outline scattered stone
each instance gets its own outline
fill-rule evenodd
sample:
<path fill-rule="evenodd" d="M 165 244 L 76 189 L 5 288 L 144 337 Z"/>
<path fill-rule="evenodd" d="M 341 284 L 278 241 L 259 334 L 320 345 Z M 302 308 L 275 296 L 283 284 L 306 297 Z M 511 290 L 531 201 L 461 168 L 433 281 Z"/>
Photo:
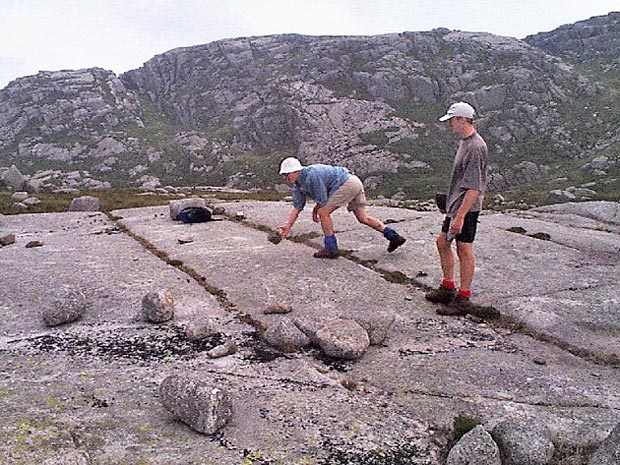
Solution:
<path fill-rule="evenodd" d="M 316 333 L 322 328 L 324 327 L 329 320 L 321 317 L 304 315 L 294 319 L 293 322 L 297 328 L 301 331 L 308 337 L 309 337 L 312 343 L 318 345 L 319 343 Z"/>
<path fill-rule="evenodd" d="M 194 242 L 194 238 L 192 237 L 188 237 L 184 238 L 179 238 L 177 239 L 178 243 L 182 245 Z"/>
<path fill-rule="evenodd" d="M 359 325 L 367 331 L 371 345 L 379 345 L 383 343 L 389 331 L 395 320 L 395 314 L 390 312 L 381 311 L 377 311 L 369 314 L 352 316 L 348 315 L 341 315 L 341 319 L 348 319 L 356 321 Z"/>
<path fill-rule="evenodd" d="M 276 302 L 268 305 L 264 310 L 264 314 L 287 314 L 292 312 L 292 305 L 287 303 L 280 302 Z"/>
<path fill-rule="evenodd" d="M 5 234 L 7 235 L 0 236 L 0 246 L 7 246 L 15 243 L 16 242 L 16 238 L 15 234 Z"/>
<path fill-rule="evenodd" d="M 235 213 L 234 218 L 234 219 L 241 220 L 245 219 L 246 217 L 244 213 L 245 212 L 239 211 Z"/>
<path fill-rule="evenodd" d="M 562 203 L 574 201 L 577 197 L 575 195 L 567 191 L 563 190 L 553 190 L 548 193 L 547 198 L 552 202 Z"/>
<path fill-rule="evenodd" d="M 268 236 L 268 241 L 272 243 L 277 245 L 278 244 L 281 242 L 282 238 L 280 234 L 276 232 L 271 232 Z"/>
<path fill-rule="evenodd" d="M 536 232 L 538 233 L 528 234 L 528 236 L 538 239 L 548 241 L 552 239 L 551 238 L 550 234 L 542 232 Z"/>
<path fill-rule="evenodd" d="M 223 215 L 225 212 L 225 208 L 221 206 L 215 206 L 212 211 L 214 215 Z"/>
<path fill-rule="evenodd" d="M 224 343 L 217 346 L 207 352 L 207 356 L 210 358 L 221 358 L 236 353 L 237 349 L 237 345 L 235 341 L 229 340 Z"/>
<path fill-rule="evenodd" d="M 369 336 L 366 330 L 355 321 L 343 319 L 330 321 L 316 333 L 319 344 L 324 353 L 331 357 L 341 359 L 357 359 L 363 356 L 370 344 Z"/>
<path fill-rule="evenodd" d="M 171 375 L 164 379 L 159 388 L 160 397 L 165 408 L 181 421 L 200 433 L 207 434 L 214 434 L 228 423 L 232 416 L 233 410 L 231 398 L 227 391 L 220 387 L 208 383 L 192 375 Z"/>
<path fill-rule="evenodd" d="M 44 461 L 41 465 L 88 465 L 92 463 L 90 456 L 86 453 L 79 450 L 73 450 L 66 452 L 62 452 L 58 451 L 56 456 L 48 459 Z"/>
<path fill-rule="evenodd" d="M 82 291 L 76 289 L 67 291 L 61 290 L 58 294 L 53 296 L 50 304 L 43 309 L 41 316 L 46 326 L 52 327 L 73 322 L 79 320 L 86 311 L 88 306 L 86 296 Z"/>
<path fill-rule="evenodd" d="M 2 177 L 2 181 L 9 187 L 13 189 L 21 191 L 25 187 L 26 179 L 15 165 L 12 165 L 8 170 L 3 173 Z"/>
<path fill-rule="evenodd" d="M 577 199 L 584 200 L 590 200 L 595 199 L 598 195 L 596 191 L 587 188 L 581 187 L 570 187 L 566 189 L 566 190 L 576 196 Z"/>
<path fill-rule="evenodd" d="M 265 331 L 264 336 L 265 339 L 268 344 L 281 350 L 284 352 L 291 352 L 299 348 L 305 347 L 311 344 L 310 338 L 303 333 L 290 319 L 285 319 L 271 326 Z"/>
<path fill-rule="evenodd" d="M 455 446 L 450 451 L 445 465 L 467 465 L 471 464 L 480 465 L 502 465 L 499 448 L 491 436 L 482 426 L 478 425 L 463 436 Z"/>
<path fill-rule="evenodd" d="M 555 447 L 552 441 L 552 434 L 550 430 L 546 425 L 538 423 L 534 420 L 520 418 L 522 419 L 509 419 L 502 422 L 495 427 L 491 434 L 493 438 L 502 452 L 502 465 L 547 465 L 551 459 L 555 451 Z"/>
<path fill-rule="evenodd" d="M 202 340 L 217 334 L 217 330 L 213 322 L 209 318 L 205 317 L 193 318 L 185 327 L 184 330 L 186 336 L 189 340 L 194 341 Z"/>
<path fill-rule="evenodd" d="M 172 319 L 174 315 L 174 308 L 175 304 L 172 294 L 166 290 L 161 290 L 159 291 L 149 293 L 144 296 L 142 302 L 142 314 L 144 320 L 155 323 L 160 323 L 168 321 Z"/>
<path fill-rule="evenodd" d="M 28 193 L 23 191 L 19 191 L 12 194 L 11 197 L 12 200 L 17 202 L 21 202 L 28 198 L 29 194 Z"/>
<path fill-rule="evenodd" d="M 547 365 L 547 363 L 545 359 L 539 358 L 534 358 L 533 361 L 535 364 L 543 366 Z"/>
<path fill-rule="evenodd" d="M 588 465 L 616 465 L 620 464 L 620 423 L 618 423 L 606 438 L 602 442 L 599 447 L 589 460 Z"/>
<path fill-rule="evenodd" d="M 28 197 L 22 201 L 23 204 L 29 207 L 41 204 L 42 203 L 41 200 L 35 197 Z"/>
<path fill-rule="evenodd" d="M 170 201 L 169 206 L 169 211 L 171 219 L 176 221 L 180 212 L 185 208 L 190 207 L 202 207 L 206 208 L 206 204 L 205 199 L 198 197 L 189 197 L 191 198 L 186 198 L 174 200 Z"/>
<path fill-rule="evenodd" d="M 71 202 L 69 207 L 69 211 L 73 212 L 78 211 L 99 211 L 101 207 L 99 199 L 95 197 L 89 196 L 81 196 L 83 197 L 74 198 Z"/>
<path fill-rule="evenodd" d="M 25 246 L 25 248 L 31 248 L 40 247 L 44 246 L 44 243 L 42 241 L 38 240 L 31 240 L 33 241 L 29 241 Z"/>

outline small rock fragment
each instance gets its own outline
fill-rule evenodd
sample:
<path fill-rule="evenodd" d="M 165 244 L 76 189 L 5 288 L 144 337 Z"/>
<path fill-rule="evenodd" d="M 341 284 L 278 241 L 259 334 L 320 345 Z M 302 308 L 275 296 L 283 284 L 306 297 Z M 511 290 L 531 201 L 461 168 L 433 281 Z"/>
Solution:
<path fill-rule="evenodd" d="M 281 302 L 277 302 L 275 303 L 269 304 L 265 310 L 264 309 L 264 314 L 286 314 L 291 312 L 293 307 L 289 304 Z"/>
<path fill-rule="evenodd" d="M 236 353 L 237 349 L 237 345 L 235 341 L 229 340 L 224 343 L 217 346 L 207 352 L 207 356 L 210 358 L 221 358 Z"/>
<path fill-rule="evenodd" d="M 276 232 L 271 232 L 268 236 L 268 241 L 274 244 L 279 244 L 282 240 L 282 238 L 280 234 Z"/>

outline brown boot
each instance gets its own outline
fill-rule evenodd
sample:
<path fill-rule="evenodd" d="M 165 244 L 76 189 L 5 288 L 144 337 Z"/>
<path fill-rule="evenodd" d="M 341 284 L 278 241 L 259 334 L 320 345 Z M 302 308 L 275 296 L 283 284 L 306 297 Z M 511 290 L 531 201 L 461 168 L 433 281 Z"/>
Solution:
<path fill-rule="evenodd" d="M 453 316 L 465 315 L 471 312 L 473 306 L 469 299 L 460 295 L 456 294 L 452 300 L 448 303 L 440 306 L 435 312 L 440 315 Z"/>
<path fill-rule="evenodd" d="M 452 301 L 456 294 L 456 289 L 449 289 L 441 285 L 437 289 L 430 291 L 425 294 L 425 298 L 430 301 L 436 303 L 447 304 Z"/>

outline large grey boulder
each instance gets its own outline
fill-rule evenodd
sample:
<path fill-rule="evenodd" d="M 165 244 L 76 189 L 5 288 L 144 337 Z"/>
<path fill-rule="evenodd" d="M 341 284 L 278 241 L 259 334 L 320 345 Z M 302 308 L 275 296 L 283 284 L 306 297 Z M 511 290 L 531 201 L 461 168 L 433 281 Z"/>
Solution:
<path fill-rule="evenodd" d="M 42 310 L 41 316 L 46 326 L 52 327 L 73 322 L 79 320 L 87 310 L 88 304 L 86 296 L 81 290 L 75 289 L 65 290 L 56 291 L 51 300 Z"/>
<path fill-rule="evenodd" d="M 162 323 L 171 320 L 174 316 L 174 312 L 175 304 L 174 299 L 170 291 L 164 290 L 160 290 L 147 293 L 142 300 L 142 316 L 145 321 L 156 323 Z"/>
<path fill-rule="evenodd" d="M 184 423 L 200 433 L 213 434 L 226 425 L 232 416 L 233 412 L 231 397 L 225 389 L 208 383 L 192 375 L 171 375 L 164 379 L 159 388 L 160 397 L 164 407 Z"/>
<path fill-rule="evenodd" d="M 560 203 L 569 202 L 576 200 L 576 196 L 570 192 L 565 190 L 557 190 L 557 189 L 549 192 L 547 196 L 548 200 L 552 202 L 556 202 Z"/>
<path fill-rule="evenodd" d="M 546 425 L 539 423 L 535 420 L 525 419 L 509 419 L 502 422 L 495 427 L 491 434 L 501 451 L 502 465 L 548 465 L 555 451 L 555 447 L 552 441 L 552 434 L 550 429 Z"/>
<path fill-rule="evenodd" d="M 299 329 L 290 319 L 286 318 L 271 326 L 265 331 L 264 336 L 266 342 L 270 345 L 286 352 L 290 352 L 307 346 L 311 344 L 311 339 Z"/>
<path fill-rule="evenodd" d="M 28 192 L 22 191 L 17 191 L 19 192 L 15 192 L 11 195 L 11 199 L 17 202 L 21 202 L 28 198 L 29 196 Z"/>
<path fill-rule="evenodd" d="M 170 201 L 169 206 L 169 210 L 171 220 L 177 220 L 179 214 L 184 208 L 189 207 L 206 207 L 205 199 L 198 197 L 190 197 L 192 198 L 179 199 Z"/>
<path fill-rule="evenodd" d="M 95 197 L 89 196 L 81 196 L 83 197 L 74 198 L 71 202 L 69 207 L 69 211 L 75 212 L 76 211 L 99 211 L 101 207 L 99 199 Z"/>
<path fill-rule="evenodd" d="M 479 425 L 464 435 L 454 447 L 450 451 L 445 465 L 468 465 L 472 464 L 479 465 L 502 465 L 499 448 L 491 436 L 482 426 Z"/>
<path fill-rule="evenodd" d="M 370 340 L 367 331 L 355 321 L 342 319 L 340 320 L 333 320 L 329 322 L 315 334 L 321 348 L 325 354 L 331 357 L 341 359 L 357 359 L 363 356 L 370 344 Z"/>
<path fill-rule="evenodd" d="M 620 464 L 620 422 L 603 441 L 599 447 L 589 460 L 588 465 L 616 465 Z"/>
<path fill-rule="evenodd" d="M 3 181 L 6 185 L 8 187 L 15 190 L 23 190 L 25 186 L 27 180 L 15 165 L 12 165 L 8 170 L 3 173 L 2 178 Z"/>

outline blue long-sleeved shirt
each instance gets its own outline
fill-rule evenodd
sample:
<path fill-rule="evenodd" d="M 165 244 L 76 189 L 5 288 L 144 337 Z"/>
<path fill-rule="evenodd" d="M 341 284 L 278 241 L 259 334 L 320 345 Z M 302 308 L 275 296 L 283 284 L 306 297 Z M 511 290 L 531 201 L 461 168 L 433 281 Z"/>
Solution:
<path fill-rule="evenodd" d="M 293 187 L 293 206 L 300 211 L 304 208 L 308 197 L 314 200 L 320 206 L 324 206 L 329 198 L 337 189 L 341 187 L 351 175 L 347 168 L 320 164 L 314 164 L 303 168 L 298 178 Z"/>

